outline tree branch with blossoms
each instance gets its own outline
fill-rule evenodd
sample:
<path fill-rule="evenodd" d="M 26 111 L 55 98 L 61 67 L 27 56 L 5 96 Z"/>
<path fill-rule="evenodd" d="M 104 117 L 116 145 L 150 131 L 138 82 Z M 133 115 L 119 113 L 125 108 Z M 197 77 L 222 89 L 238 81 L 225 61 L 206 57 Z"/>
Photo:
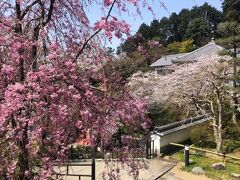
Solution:
<path fill-rule="evenodd" d="M 83 8 L 89 6 L 95 1 L 69 0 L 27 0 L 8 0 L 7 3 L 0 1 L 1 22 L 0 27 L 0 77 L 0 118 L 0 177 L 7 179 L 12 179 L 16 177 L 27 180 L 34 179 L 51 179 L 56 173 L 53 169 L 54 165 L 67 161 L 69 145 L 77 142 L 82 136 L 88 132 L 91 138 L 91 147 L 95 147 L 98 143 L 96 137 L 106 144 L 112 144 L 111 139 L 113 134 L 122 126 L 127 129 L 129 136 L 135 137 L 137 132 L 147 131 L 150 121 L 145 115 L 146 104 L 143 100 L 134 98 L 122 85 L 119 77 L 112 72 L 108 75 L 94 69 L 95 68 L 84 69 L 78 63 L 74 63 L 76 52 L 82 51 L 75 44 L 80 43 L 85 47 L 91 43 L 91 47 L 97 47 L 83 58 L 88 60 L 88 66 L 106 57 L 99 43 L 92 41 L 96 35 L 91 35 L 92 30 L 88 18 Z M 107 12 L 107 16 L 102 18 L 103 24 L 96 22 L 95 28 L 96 32 L 105 27 L 108 34 L 115 33 L 124 27 L 127 33 L 129 26 L 123 21 L 118 21 L 116 17 L 111 17 L 111 13 L 116 2 L 112 0 L 102 9 Z M 135 148 L 130 148 L 120 149 L 122 156 L 120 161 L 130 166 L 132 175 L 138 171 L 141 163 L 132 165 L 126 156 L 133 153 Z M 46 37 L 49 37 L 47 54 L 43 53 L 44 49 L 41 45 Z M 90 79 L 94 77 L 99 80 L 99 84 L 94 89 Z M 123 7 L 127 3 L 133 3 L 133 0 L 121 1 Z M 116 7 L 121 11 L 120 4 Z"/>
<path fill-rule="evenodd" d="M 79 57 L 81 55 L 88 44 L 94 37 L 102 31 L 102 28 L 101 28 L 98 30 L 93 34 L 86 40 L 85 41 L 83 45 L 82 46 L 82 47 L 77 54 L 74 61 L 78 61 L 77 60 Z M 107 24 L 107 22 L 108 20 L 111 15 L 111 13 L 115 4 L 117 0 L 114 0 L 112 3 L 110 8 L 108 12 L 105 20 Z"/>

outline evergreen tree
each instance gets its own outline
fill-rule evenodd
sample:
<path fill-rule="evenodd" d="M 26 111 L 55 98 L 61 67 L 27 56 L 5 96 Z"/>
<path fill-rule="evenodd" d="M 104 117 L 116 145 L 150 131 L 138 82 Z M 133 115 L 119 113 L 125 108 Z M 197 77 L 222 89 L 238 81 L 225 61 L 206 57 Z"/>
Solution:
<path fill-rule="evenodd" d="M 142 26 L 139 27 L 138 33 L 140 33 L 144 39 L 149 40 L 147 39 L 151 39 L 151 31 L 150 26 L 149 26 L 144 23 L 140 25 Z"/>
<path fill-rule="evenodd" d="M 154 19 L 151 23 L 150 27 L 151 33 L 151 38 L 161 38 L 159 37 L 160 33 L 160 27 L 161 29 L 160 22 L 158 20 Z"/>
<path fill-rule="evenodd" d="M 196 18 L 190 22 L 189 26 L 186 32 L 185 38 L 190 39 L 192 39 L 197 46 L 201 46 L 208 43 L 212 37 L 211 36 L 211 30 L 208 23 L 205 19 L 201 18 Z"/>
<path fill-rule="evenodd" d="M 170 26 L 170 22 L 168 18 L 167 17 L 163 17 L 160 21 L 159 23 L 160 25 L 160 31 L 159 35 L 161 40 L 160 41 L 161 43 L 166 44 L 171 36 Z"/>
<path fill-rule="evenodd" d="M 230 21 L 237 21 L 239 24 L 240 20 L 240 0 L 224 0 L 223 5 L 222 3 L 224 18 L 225 16 L 225 20 Z"/>
<path fill-rule="evenodd" d="M 170 41 L 180 41 L 182 40 L 182 36 L 179 31 L 179 26 L 180 22 L 179 21 L 179 17 L 176 13 L 172 13 L 172 14 L 169 19 L 170 23 L 171 38 Z"/>

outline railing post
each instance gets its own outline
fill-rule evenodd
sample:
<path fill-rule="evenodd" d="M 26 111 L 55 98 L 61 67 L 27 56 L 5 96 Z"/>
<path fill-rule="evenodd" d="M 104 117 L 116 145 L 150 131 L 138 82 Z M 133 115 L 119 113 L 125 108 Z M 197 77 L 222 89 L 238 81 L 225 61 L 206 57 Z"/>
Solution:
<path fill-rule="evenodd" d="M 155 154 L 154 150 L 155 152 L 154 145 L 154 140 L 151 141 L 152 145 L 151 147 L 152 149 L 152 157 L 153 159 Z"/>
<path fill-rule="evenodd" d="M 189 145 L 185 145 L 184 151 L 185 157 L 185 165 L 186 167 L 189 166 Z"/>
<path fill-rule="evenodd" d="M 95 159 L 92 159 L 92 180 L 95 180 L 96 171 L 95 166 Z"/>
<path fill-rule="evenodd" d="M 67 163 L 67 176 L 69 173 L 69 167 Z"/>
<path fill-rule="evenodd" d="M 70 159 L 72 160 L 73 158 L 73 146 L 71 145 L 69 152 Z"/>

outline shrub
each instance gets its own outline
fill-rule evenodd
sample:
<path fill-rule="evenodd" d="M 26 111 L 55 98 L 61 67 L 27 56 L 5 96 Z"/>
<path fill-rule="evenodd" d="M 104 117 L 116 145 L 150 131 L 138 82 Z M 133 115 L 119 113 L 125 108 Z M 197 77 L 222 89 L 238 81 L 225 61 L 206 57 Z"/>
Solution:
<path fill-rule="evenodd" d="M 211 148 L 215 148 L 216 147 L 216 143 L 214 141 L 213 131 L 211 126 L 209 124 L 206 124 L 199 126 L 191 131 L 191 139 L 194 144 L 195 145 L 199 147 Z"/>
<path fill-rule="evenodd" d="M 179 121 L 185 118 L 182 110 L 179 106 L 172 104 L 170 106 L 155 102 L 155 103 L 150 104 L 149 108 L 148 109 L 148 116 L 151 120 L 153 124 L 153 126 L 161 126 L 175 122 Z"/>
<path fill-rule="evenodd" d="M 230 153 L 234 151 L 236 149 L 240 148 L 240 141 L 230 139 L 226 139 L 225 141 L 224 139 L 223 148 L 223 152 L 226 153 Z"/>
<path fill-rule="evenodd" d="M 97 152 L 94 153 L 93 149 L 90 147 L 84 147 L 79 145 L 75 148 L 70 148 L 69 151 L 69 158 L 70 160 L 79 159 L 89 159 L 93 158 L 93 152 L 95 157 L 96 158 L 102 158 L 102 153 L 97 151 Z"/>
<path fill-rule="evenodd" d="M 232 54 L 228 51 L 224 49 L 225 50 L 222 50 L 219 52 L 218 53 L 219 56 L 223 56 L 230 55 Z"/>
<path fill-rule="evenodd" d="M 190 51 L 194 50 L 193 40 L 184 40 L 186 41 L 178 42 L 174 42 L 170 44 L 168 44 L 167 49 L 166 47 L 167 52 L 171 54 L 183 53 L 192 52 Z"/>

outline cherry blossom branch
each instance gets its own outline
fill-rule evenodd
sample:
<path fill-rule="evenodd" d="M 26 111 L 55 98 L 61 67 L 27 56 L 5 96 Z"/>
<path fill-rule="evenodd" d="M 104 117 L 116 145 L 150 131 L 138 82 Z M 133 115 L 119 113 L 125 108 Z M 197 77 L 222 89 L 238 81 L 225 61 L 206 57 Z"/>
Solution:
<path fill-rule="evenodd" d="M 0 24 L 2 24 L 7 27 L 10 28 L 11 28 L 11 26 L 5 23 L 3 23 L 5 22 L 0 19 Z"/>
<path fill-rule="evenodd" d="M 79 73 L 79 68 L 70 57 L 76 45 L 75 40 L 81 40 L 80 45 L 91 43 L 101 36 L 95 35 L 87 40 L 96 31 L 105 31 L 104 26 L 93 29 L 89 24 L 89 17 L 85 16 L 82 10 L 84 3 L 91 4 L 99 1 L 63 0 L 59 1 L 55 0 L 33 0 L 29 1 L 23 0 L 9 1 L 10 5 L 0 8 L 0 12 L 4 12 L 0 23 L 0 47 L 1 51 L 0 64 L 0 83 L 0 117 L 1 121 L 0 126 L 0 172 L 1 176 L 10 178 L 19 177 L 19 179 L 47 179 L 55 174 L 53 170 L 53 162 L 61 163 L 68 159 L 68 145 L 77 142 L 79 134 L 85 134 L 88 130 L 92 141 L 90 145 L 95 148 L 98 143 L 98 139 L 93 137 L 99 137 L 107 146 L 114 132 L 120 125 L 124 125 L 129 132 L 129 136 L 134 136 L 137 129 L 142 131 L 147 129 L 150 123 L 145 114 L 145 102 L 140 99 L 134 99 L 123 86 L 117 75 L 113 74 L 109 79 L 104 79 L 109 76 L 98 71 L 84 69 Z M 117 23 L 122 23 L 110 15 L 114 13 L 113 1 L 116 5 L 119 1 L 110 0 L 104 9 L 104 16 L 101 22 L 112 27 L 118 27 Z M 48 56 L 44 62 L 41 44 L 44 40 L 39 39 L 48 37 L 52 40 L 56 39 L 56 43 L 50 43 Z M 132 173 L 137 171 L 140 166 L 132 166 L 127 157 L 132 155 L 123 149 L 121 161 L 129 166 Z M 100 48 L 89 54 L 88 62 L 95 62 L 105 55 Z M 100 88 L 91 86 L 90 78 L 97 78 L 102 82 Z M 106 32 L 115 33 L 116 29 L 106 28 Z M 37 172 L 34 171 L 36 162 L 39 167 Z M 131 146 L 131 151 L 140 148 Z M 128 1 L 121 1 L 124 7 Z M 58 42 L 63 42 L 64 48 L 60 46 Z M 78 46 L 75 56 L 82 46 Z M 120 6 L 118 11 L 124 11 Z M 126 33 L 129 27 L 126 25 Z M 97 76 L 92 77 L 93 73 Z"/>
<path fill-rule="evenodd" d="M 19 65 L 19 79 L 22 83 L 23 82 L 25 78 L 24 69 L 24 62 L 23 58 L 20 58 Z M 17 0 L 15 4 L 16 12 L 16 17 L 18 21 L 20 21 L 21 13 L 21 7 L 19 2 L 18 4 Z M 15 33 L 20 34 L 18 35 L 22 34 L 22 26 L 20 22 L 17 22 L 15 28 Z M 21 56 L 23 54 L 23 50 L 21 47 L 19 50 L 18 48 L 18 52 Z"/>
<path fill-rule="evenodd" d="M 79 51 L 76 56 L 74 62 L 76 62 L 76 61 L 80 55 L 81 55 L 83 51 L 91 40 L 92 39 L 99 33 L 102 31 L 102 28 L 98 30 L 87 39 L 80 50 Z M 106 17 L 106 21 L 105 19 L 106 23 L 111 15 L 111 13 L 115 4 L 117 0 L 114 0 L 110 8 Z"/>
<path fill-rule="evenodd" d="M 35 4 L 39 3 L 39 0 L 37 0 L 33 2 L 25 8 L 24 12 L 23 10 L 21 17 L 20 15 L 20 20 L 22 20 L 28 12 Z"/>
<path fill-rule="evenodd" d="M 47 16 L 47 20 L 43 23 L 43 26 L 47 25 L 48 21 L 49 23 L 52 17 L 54 6 L 55 0 L 51 0 L 50 2 L 50 6 L 49 11 Z"/>

